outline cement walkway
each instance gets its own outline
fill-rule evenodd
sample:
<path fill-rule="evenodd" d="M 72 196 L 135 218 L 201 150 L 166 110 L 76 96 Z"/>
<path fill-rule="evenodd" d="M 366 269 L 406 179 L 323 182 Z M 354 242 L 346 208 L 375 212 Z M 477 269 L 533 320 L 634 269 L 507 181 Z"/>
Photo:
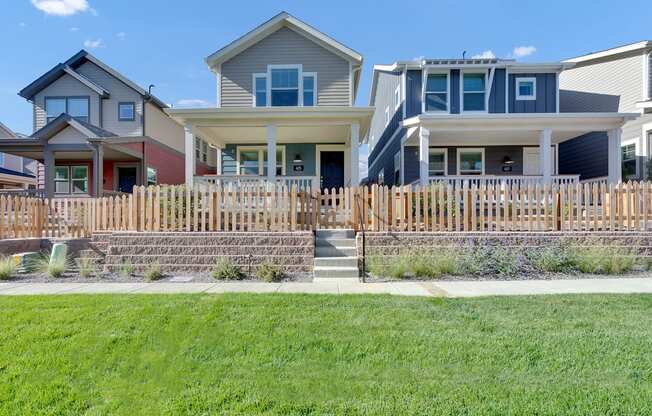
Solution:
<path fill-rule="evenodd" d="M 278 283 L 239 282 L 229 283 L 172 283 L 168 282 L 146 283 L 34 283 L 8 282 L 0 283 L 0 295 L 57 295 L 80 294 L 101 294 L 192 293 L 229 293 L 238 292 L 261 293 L 298 293 L 321 294 L 383 294 L 431 297 L 474 297 L 485 296 L 597 293 L 625 294 L 630 293 L 652 293 L 652 277 L 644 278 L 561 280 L 429 282 L 350 283 L 300 283 L 296 282 Z"/>

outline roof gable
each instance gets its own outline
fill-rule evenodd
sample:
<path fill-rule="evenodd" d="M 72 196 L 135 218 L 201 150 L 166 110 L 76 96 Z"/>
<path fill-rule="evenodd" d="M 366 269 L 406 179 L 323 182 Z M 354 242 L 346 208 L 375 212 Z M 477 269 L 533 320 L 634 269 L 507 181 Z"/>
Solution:
<path fill-rule="evenodd" d="M 209 67 L 214 68 L 220 64 L 232 58 L 240 53 L 283 27 L 287 27 L 322 47 L 332 52 L 357 65 L 362 65 L 362 57 L 359 53 L 319 31 L 306 23 L 292 16 L 286 12 L 282 12 L 214 53 L 205 58 L 205 60 Z"/>
<path fill-rule="evenodd" d="M 85 136 L 89 138 L 118 137 L 113 133 L 88 123 L 74 119 L 69 115 L 64 113 L 59 116 L 34 133 L 32 137 L 47 141 L 68 127 L 71 127 L 78 131 Z"/>
<path fill-rule="evenodd" d="M 17 138 L 20 137 L 9 128 L 2 123 L 0 121 L 0 138 Z"/>

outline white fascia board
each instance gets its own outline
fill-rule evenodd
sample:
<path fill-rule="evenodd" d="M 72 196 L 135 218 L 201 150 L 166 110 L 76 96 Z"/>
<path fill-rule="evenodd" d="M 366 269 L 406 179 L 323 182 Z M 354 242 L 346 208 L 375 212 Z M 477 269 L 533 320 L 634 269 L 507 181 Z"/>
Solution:
<path fill-rule="evenodd" d="M 572 58 L 563 61 L 563 62 L 578 63 L 603 58 L 647 48 L 652 46 L 652 41 L 643 41 L 634 43 L 601 51 L 596 52 Z"/>

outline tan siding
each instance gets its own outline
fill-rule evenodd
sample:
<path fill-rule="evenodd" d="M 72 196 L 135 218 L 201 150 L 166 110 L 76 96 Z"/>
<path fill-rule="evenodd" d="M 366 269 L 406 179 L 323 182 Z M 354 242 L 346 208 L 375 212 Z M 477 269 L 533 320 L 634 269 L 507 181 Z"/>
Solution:
<path fill-rule="evenodd" d="M 290 29 L 283 27 L 221 65 L 222 72 L 220 85 L 221 103 L 222 107 L 252 107 L 252 73 L 266 73 L 268 64 L 274 65 L 289 64 L 302 64 L 304 72 L 317 72 L 317 104 L 321 106 L 349 106 L 349 77 L 350 71 L 349 62 Z"/>
<path fill-rule="evenodd" d="M 12 138 L 14 137 L 13 132 L 5 128 L 1 125 L 0 126 L 0 138 Z"/>
<path fill-rule="evenodd" d="M 560 108 L 562 112 L 605 111 L 631 112 L 636 111 L 635 103 L 642 99 L 643 85 L 642 68 L 643 60 L 640 52 L 626 55 L 617 59 L 608 59 L 581 64 L 572 69 L 563 71 L 560 77 Z"/>
<path fill-rule="evenodd" d="M 34 132 L 46 125 L 45 101 L 45 97 L 62 96 L 90 96 L 90 122 L 95 125 L 99 125 L 99 95 L 69 75 L 65 74 L 34 96 L 34 109 L 35 113 L 34 124 Z"/>
<path fill-rule="evenodd" d="M 75 70 L 106 90 L 110 92 L 110 98 L 102 100 L 102 128 L 112 132 L 120 136 L 142 136 L 142 97 L 135 91 L 91 62 L 86 62 Z M 134 121 L 118 121 L 118 102 L 134 102 L 136 114 Z"/>
<path fill-rule="evenodd" d="M 184 153 L 184 136 L 183 127 L 174 121 L 156 106 L 150 103 L 146 103 L 145 112 L 145 134 L 149 137 L 158 141 L 180 152 Z"/>
<path fill-rule="evenodd" d="M 48 140 L 48 143 L 53 144 L 83 144 L 87 143 L 88 137 L 72 127 L 68 126 L 60 132 Z"/>

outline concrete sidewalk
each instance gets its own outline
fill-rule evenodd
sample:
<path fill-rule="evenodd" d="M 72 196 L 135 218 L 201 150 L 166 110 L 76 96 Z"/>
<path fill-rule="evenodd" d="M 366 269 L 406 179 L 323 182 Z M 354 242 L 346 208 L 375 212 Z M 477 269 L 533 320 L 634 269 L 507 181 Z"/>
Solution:
<path fill-rule="evenodd" d="M 640 278 L 561 280 L 498 281 L 454 281 L 420 282 L 355 283 L 304 283 L 296 282 L 274 283 L 243 282 L 223 283 L 172 283 L 168 282 L 148 283 L 40 283 L 0 282 L 0 295 L 51 295 L 84 294 L 136 294 L 159 293 L 169 294 L 180 293 L 229 293 L 238 292 L 261 293 L 297 293 L 342 295 L 343 294 L 382 294 L 429 297 L 467 297 L 517 295 L 600 293 L 626 294 L 631 293 L 652 293 L 652 277 Z"/>

